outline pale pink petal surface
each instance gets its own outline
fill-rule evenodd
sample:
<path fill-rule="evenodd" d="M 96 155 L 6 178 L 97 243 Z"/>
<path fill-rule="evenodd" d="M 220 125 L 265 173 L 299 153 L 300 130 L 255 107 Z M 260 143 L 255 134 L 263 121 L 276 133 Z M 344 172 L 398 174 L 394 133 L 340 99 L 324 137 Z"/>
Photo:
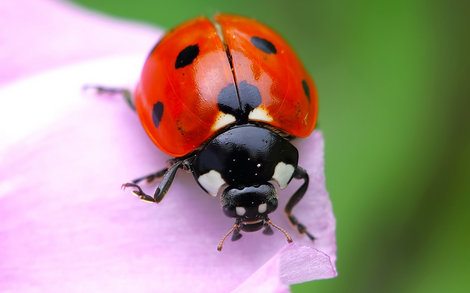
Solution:
<path fill-rule="evenodd" d="M 113 56 L 125 53 L 147 52 L 163 32 L 152 27 L 125 21 L 117 20 L 107 16 L 82 9 L 65 1 L 43 0 L 19 0 L 9 1 L 0 1 L 0 65 L 0 83 L 8 81 L 49 68 L 65 64 L 103 56 Z"/>
<path fill-rule="evenodd" d="M 325 185 L 323 166 L 323 141 L 320 132 L 314 132 L 310 138 L 295 142 L 301 154 L 300 164 L 308 170 L 311 178 L 309 191 L 294 212 L 317 238 L 314 245 L 305 237 L 299 236 L 289 225 L 281 208 L 271 217 L 274 223 L 286 229 L 294 239 L 294 244 L 287 244 L 283 235 L 277 231 L 272 237 L 252 232 L 236 242 L 227 241 L 222 252 L 216 252 L 216 245 L 233 224 L 233 220 L 223 216 L 218 199 L 211 198 L 199 188 L 190 174 L 180 172 L 169 193 L 159 205 L 142 203 L 128 192 L 120 189 L 122 183 L 162 168 L 168 157 L 158 150 L 146 136 L 135 113 L 119 98 L 83 95 L 80 89 L 83 84 L 93 82 L 131 87 L 138 79 L 140 68 L 158 32 L 150 33 L 143 29 L 145 37 L 136 42 L 135 54 L 116 50 L 124 55 L 76 63 L 3 85 L 0 89 L 2 104 L 0 111 L 0 135 L 5 138 L 0 145 L 0 291 L 25 292 L 80 292 L 84 291 L 145 292 L 289 292 L 288 284 L 335 276 L 336 247 L 334 230 L 335 222 Z M 90 16 L 47 0 L 49 14 L 70 15 L 69 26 L 80 26 L 85 22 L 96 32 L 117 30 L 111 37 L 103 36 L 100 41 L 116 46 L 112 39 L 127 25 Z M 294 182 L 280 195 L 282 207 L 300 182 Z M 130 38 L 138 28 L 129 24 L 129 29 L 122 32 L 122 39 Z M 79 55 L 65 45 L 64 59 Z M 29 70 L 17 70 L 16 80 L 23 72 L 28 75 L 46 63 Z M 10 60 L 6 64 L 15 70 L 17 62 Z M 37 3 L 23 0 L 17 3 L 28 3 L 34 7 Z M 94 57 L 103 57 L 100 48 Z M 46 48 L 38 47 L 38 56 L 44 56 L 40 51 Z M 150 192 L 156 186 L 148 186 Z"/>

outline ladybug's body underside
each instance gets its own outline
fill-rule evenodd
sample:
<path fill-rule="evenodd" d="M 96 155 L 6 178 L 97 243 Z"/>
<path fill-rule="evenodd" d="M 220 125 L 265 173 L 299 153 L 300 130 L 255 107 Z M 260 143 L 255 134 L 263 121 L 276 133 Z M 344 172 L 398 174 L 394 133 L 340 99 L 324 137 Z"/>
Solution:
<path fill-rule="evenodd" d="M 134 193 L 146 201 L 159 202 L 168 191 L 178 169 L 183 168 L 192 172 L 199 185 L 212 196 L 220 195 L 224 214 L 236 219 L 234 227 L 224 237 L 218 248 L 220 251 L 224 239 L 233 231 L 232 241 L 241 238 L 240 230 L 249 232 L 263 229 L 263 234 L 273 234 L 271 226 L 280 230 L 292 241 L 285 231 L 273 224 L 267 216 L 277 208 L 277 193 L 273 182 L 282 189 L 288 185 L 292 178 L 303 179 L 304 183 L 292 196 L 285 208 L 290 221 L 301 232 L 314 239 L 292 214 L 292 209 L 304 195 L 308 187 L 308 176 L 305 170 L 298 166 L 298 151 L 287 138 L 308 136 L 314 130 L 317 114 L 317 97 L 314 83 L 289 45 L 276 33 L 267 27 L 253 20 L 242 17 L 220 14 L 215 16 L 213 22 L 202 16 L 183 24 L 171 31 L 156 45 L 147 58 L 135 95 L 134 103 L 144 128 L 154 143 L 163 151 L 175 157 L 169 168 L 123 185 L 135 188 Z M 162 179 L 153 196 L 145 194 L 136 183 L 145 179 L 149 181 L 156 178 Z"/>

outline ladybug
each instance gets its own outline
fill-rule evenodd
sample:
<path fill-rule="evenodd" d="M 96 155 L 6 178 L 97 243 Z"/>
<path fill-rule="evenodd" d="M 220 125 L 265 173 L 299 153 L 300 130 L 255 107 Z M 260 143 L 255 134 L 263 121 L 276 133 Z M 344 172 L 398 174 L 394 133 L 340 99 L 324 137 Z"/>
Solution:
<path fill-rule="evenodd" d="M 144 128 L 151 139 L 162 151 L 174 157 L 169 163 L 168 168 L 125 184 L 123 188 L 134 188 L 133 193 L 146 202 L 159 203 L 168 192 L 178 170 L 183 169 L 192 173 L 199 186 L 212 197 L 220 195 L 223 214 L 236 220 L 234 226 L 222 239 L 217 249 L 221 250 L 225 238 L 232 233 L 232 241 L 240 239 L 241 233 L 261 230 L 268 235 L 274 234 L 271 226 L 282 231 L 289 242 L 293 239 L 282 229 L 271 222 L 268 215 L 277 209 L 278 199 L 276 188 L 284 189 L 293 178 L 303 180 L 303 184 L 290 198 L 285 208 L 288 219 L 303 234 L 314 240 L 314 238 L 292 213 L 292 209 L 303 197 L 308 187 L 309 179 L 307 172 L 298 165 L 299 153 L 290 141 L 295 138 L 309 136 L 315 127 L 318 105 L 316 89 L 313 81 L 292 49 L 276 32 L 261 23 L 244 17 L 217 13 L 212 21 L 205 17 L 195 18 L 180 25 L 166 34 L 151 51 L 143 67 L 141 77 L 132 99 L 127 95 L 128 102 L 135 107 Z M 153 196 L 144 193 L 137 183 L 145 180 L 149 182 L 157 179 L 161 180 Z"/>

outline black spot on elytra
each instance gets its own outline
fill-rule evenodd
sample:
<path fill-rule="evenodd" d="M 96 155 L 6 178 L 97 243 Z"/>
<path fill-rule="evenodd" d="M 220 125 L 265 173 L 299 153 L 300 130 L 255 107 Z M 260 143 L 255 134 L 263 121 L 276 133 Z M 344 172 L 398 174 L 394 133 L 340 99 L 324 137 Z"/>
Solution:
<path fill-rule="evenodd" d="M 248 116 L 250 111 L 257 107 L 261 104 L 261 95 L 257 87 L 249 84 L 245 80 L 238 85 L 238 91 L 233 83 L 222 89 L 218 96 L 218 104 L 219 110 L 227 114 L 235 116 L 238 122 L 245 123 L 248 121 Z"/>
<path fill-rule="evenodd" d="M 304 80 L 302 80 L 302 84 L 304 92 L 307 97 L 307 98 L 310 103 L 310 90 L 308 85 L 306 81 Z"/>
<path fill-rule="evenodd" d="M 159 102 L 158 102 L 153 105 L 152 114 L 152 118 L 154 125 L 158 128 L 161 121 L 164 109 L 163 103 Z"/>
<path fill-rule="evenodd" d="M 265 39 L 258 37 L 252 37 L 250 40 L 253 45 L 260 50 L 268 54 L 276 54 L 277 52 L 276 47 L 269 41 Z"/>
<path fill-rule="evenodd" d="M 238 116 L 240 105 L 238 96 L 236 88 L 234 84 L 229 84 L 229 85 L 221 90 L 218 96 L 218 104 L 219 110 L 227 114 L 231 114 L 235 116 Z"/>
<path fill-rule="evenodd" d="M 240 102 L 242 111 L 248 115 L 250 111 L 257 107 L 261 104 L 261 95 L 259 89 L 255 86 L 248 84 L 245 80 L 238 85 L 238 91 L 240 99 Z"/>
<path fill-rule="evenodd" d="M 197 44 L 195 45 L 191 45 L 182 50 L 178 55 L 175 64 L 175 69 L 182 68 L 192 63 L 199 53 L 199 48 Z"/>

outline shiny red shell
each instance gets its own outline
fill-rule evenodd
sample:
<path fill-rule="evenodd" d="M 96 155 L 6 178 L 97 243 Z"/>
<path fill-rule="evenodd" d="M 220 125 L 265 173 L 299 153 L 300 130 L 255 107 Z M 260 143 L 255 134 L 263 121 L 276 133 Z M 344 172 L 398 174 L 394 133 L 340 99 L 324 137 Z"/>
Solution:
<path fill-rule="evenodd" d="M 248 86 L 260 96 L 260 102 L 246 116 L 249 121 L 256 121 L 267 124 L 292 136 L 307 137 L 313 131 L 316 122 L 318 105 L 316 90 L 313 81 L 292 49 L 276 32 L 255 20 L 233 15 L 217 14 L 212 21 L 204 17 L 198 17 L 183 24 L 168 32 L 152 51 L 145 63 L 140 80 L 135 93 L 135 106 L 145 130 L 154 143 L 163 151 L 175 157 L 181 157 L 193 151 L 221 129 L 238 121 L 238 117 L 233 116 L 221 110 L 221 94 L 232 86 L 241 95 L 241 86 Z M 243 104 L 235 98 L 235 104 Z"/>

